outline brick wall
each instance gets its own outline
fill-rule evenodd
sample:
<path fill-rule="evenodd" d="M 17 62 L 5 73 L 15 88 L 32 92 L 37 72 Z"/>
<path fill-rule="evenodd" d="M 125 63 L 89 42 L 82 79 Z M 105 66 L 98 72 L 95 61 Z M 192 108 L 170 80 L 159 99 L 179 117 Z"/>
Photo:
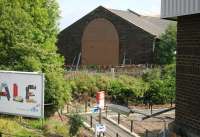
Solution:
<path fill-rule="evenodd" d="M 80 53 L 81 49 L 81 40 L 84 30 L 88 23 L 94 19 L 99 18 L 104 18 L 108 20 L 114 25 L 117 30 L 119 37 L 119 64 L 121 64 L 123 60 L 124 56 L 124 52 L 126 52 L 126 57 L 133 62 L 133 59 L 136 64 L 145 63 L 151 63 L 152 61 L 152 53 L 148 52 L 148 54 L 147 55 L 146 51 L 151 51 L 153 43 L 153 36 L 139 28 L 125 21 L 120 17 L 115 15 L 111 12 L 107 10 L 102 7 L 99 7 L 72 25 L 62 31 L 61 32 L 58 37 L 58 41 L 57 43 L 59 50 L 59 54 L 60 52 L 63 56 L 64 54 L 66 64 L 71 64 L 73 60 L 74 57 Z"/>
<path fill-rule="evenodd" d="M 177 38 L 178 42 L 177 49 L 177 79 L 176 108 L 176 118 L 175 122 L 179 133 L 187 132 L 188 137 L 193 136 L 192 134 L 197 134 L 195 135 L 200 136 L 200 13 L 195 15 L 179 17 L 178 20 L 178 31 Z"/>

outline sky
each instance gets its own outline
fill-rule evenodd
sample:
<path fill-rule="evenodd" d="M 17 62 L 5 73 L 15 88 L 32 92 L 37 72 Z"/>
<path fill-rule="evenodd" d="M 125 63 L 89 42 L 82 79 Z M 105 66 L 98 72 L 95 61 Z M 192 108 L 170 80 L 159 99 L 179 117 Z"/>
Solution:
<path fill-rule="evenodd" d="M 161 0 L 58 0 L 60 8 L 61 16 L 59 23 L 60 30 L 62 30 L 81 18 L 85 15 L 93 10 L 99 6 L 103 6 L 107 8 L 114 9 L 125 10 L 130 9 L 142 15 L 159 16 L 160 14 L 160 10 Z"/>

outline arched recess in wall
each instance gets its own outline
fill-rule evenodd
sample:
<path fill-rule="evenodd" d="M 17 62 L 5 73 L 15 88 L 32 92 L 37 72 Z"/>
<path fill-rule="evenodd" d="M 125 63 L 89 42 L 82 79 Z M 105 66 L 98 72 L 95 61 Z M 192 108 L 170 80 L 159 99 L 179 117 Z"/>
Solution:
<path fill-rule="evenodd" d="M 85 65 L 118 65 L 119 63 L 119 39 L 117 31 L 115 27 L 111 22 L 106 19 L 102 18 L 98 18 L 93 20 L 86 26 L 82 38 L 82 64 Z"/>

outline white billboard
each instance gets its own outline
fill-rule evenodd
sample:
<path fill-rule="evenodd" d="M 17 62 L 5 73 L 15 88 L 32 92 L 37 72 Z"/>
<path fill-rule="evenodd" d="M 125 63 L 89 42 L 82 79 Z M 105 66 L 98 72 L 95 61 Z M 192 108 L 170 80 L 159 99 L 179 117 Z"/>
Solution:
<path fill-rule="evenodd" d="M 17 115 L 28 117 L 39 118 L 43 118 L 44 116 L 44 74 L 31 72 L 18 72 L 4 71 L 0 71 L 0 113 L 6 114 Z"/>

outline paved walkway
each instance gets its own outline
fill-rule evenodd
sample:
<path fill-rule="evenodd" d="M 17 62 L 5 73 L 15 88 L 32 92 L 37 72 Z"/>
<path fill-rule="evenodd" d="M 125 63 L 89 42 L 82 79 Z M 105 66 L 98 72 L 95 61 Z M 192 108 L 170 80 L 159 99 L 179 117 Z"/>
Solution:
<path fill-rule="evenodd" d="M 105 136 L 108 137 L 117 137 L 116 133 L 117 135 L 118 133 L 118 137 L 136 137 L 130 133 L 129 133 L 123 129 L 123 128 L 116 124 L 115 124 L 109 120 L 107 120 L 104 116 L 102 119 L 102 124 L 106 125 L 106 131 Z M 95 125 L 99 123 L 99 120 L 97 115 L 95 115 L 97 116 L 93 115 L 93 128 L 95 128 Z M 85 119 L 85 123 L 86 121 L 89 125 L 90 123 L 90 116 L 92 115 L 85 115 L 84 117 Z"/>

